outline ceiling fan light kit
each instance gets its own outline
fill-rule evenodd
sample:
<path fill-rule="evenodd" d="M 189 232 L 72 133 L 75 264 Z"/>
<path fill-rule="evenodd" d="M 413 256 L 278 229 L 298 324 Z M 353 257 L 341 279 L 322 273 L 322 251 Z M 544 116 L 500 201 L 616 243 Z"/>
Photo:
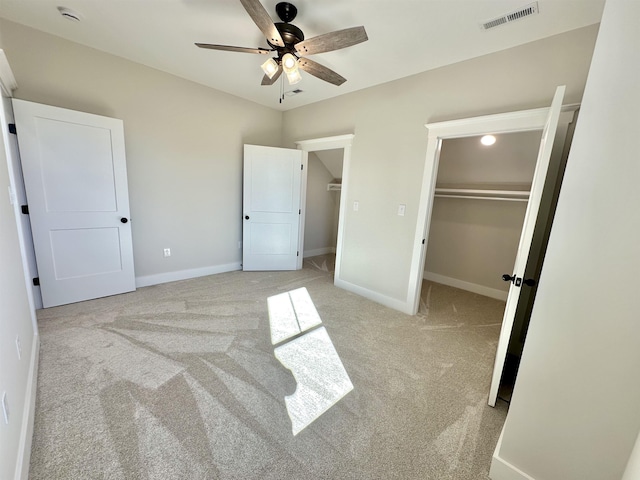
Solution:
<path fill-rule="evenodd" d="M 297 7 L 287 2 L 281 2 L 276 5 L 276 12 L 282 21 L 274 23 L 270 16 L 258 0 L 239 0 L 246 11 L 265 36 L 266 41 L 270 48 L 250 48 L 200 43 L 195 44 L 200 48 L 258 54 L 273 54 L 277 55 L 263 63 L 261 67 L 265 74 L 262 80 L 261 85 L 271 85 L 275 83 L 284 71 L 290 84 L 298 83 L 302 79 L 300 69 L 322 80 L 338 86 L 344 83 L 346 79 L 330 69 L 314 61 L 300 57 L 333 51 L 348 47 L 369 40 L 363 26 L 349 28 L 317 36 L 306 41 L 302 30 L 289 22 L 294 20 L 297 14 Z"/>

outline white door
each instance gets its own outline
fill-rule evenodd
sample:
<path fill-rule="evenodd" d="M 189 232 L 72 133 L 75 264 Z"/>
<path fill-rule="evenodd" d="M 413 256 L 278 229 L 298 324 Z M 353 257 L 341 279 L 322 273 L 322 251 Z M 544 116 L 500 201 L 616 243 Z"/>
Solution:
<path fill-rule="evenodd" d="M 495 406 L 501 378 L 506 358 L 508 345 L 512 330 L 517 306 L 519 298 L 536 222 L 545 182 L 555 136 L 560 116 L 565 87 L 561 86 L 556 90 L 543 131 L 536 167 L 532 183 L 530 196 L 525 216 L 514 267 L 513 278 L 508 294 L 497 350 L 488 402 L 490 406 Z"/>
<path fill-rule="evenodd" d="M 250 145 L 244 145 L 243 219 L 243 271 L 297 270 L 298 264 L 300 230 L 301 198 L 301 176 L 303 152 L 298 150 Z"/>
<path fill-rule="evenodd" d="M 135 283 L 127 182 L 123 124 L 121 120 L 13 99 L 14 111 L 43 303 L 44 307 L 56 306 L 135 290 Z"/>

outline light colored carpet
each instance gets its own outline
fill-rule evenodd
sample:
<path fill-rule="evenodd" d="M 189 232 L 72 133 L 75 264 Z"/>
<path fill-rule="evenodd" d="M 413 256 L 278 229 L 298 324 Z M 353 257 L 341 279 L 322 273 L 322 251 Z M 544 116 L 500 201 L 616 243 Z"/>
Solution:
<path fill-rule="evenodd" d="M 38 311 L 41 345 L 34 438 L 30 479 L 433 479 L 477 480 L 487 478 L 491 457 L 506 414 L 506 406 L 488 407 L 486 401 L 504 303 L 449 287 L 425 282 L 420 315 L 413 317 L 399 313 L 332 286 L 333 258 L 329 256 L 306 259 L 304 270 L 292 272 L 235 272 L 144 288 L 133 293 Z M 273 355 L 267 309 L 267 297 L 301 287 L 306 287 L 355 389 L 294 437 L 284 398 L 297 389 L 292 374 Z"/>

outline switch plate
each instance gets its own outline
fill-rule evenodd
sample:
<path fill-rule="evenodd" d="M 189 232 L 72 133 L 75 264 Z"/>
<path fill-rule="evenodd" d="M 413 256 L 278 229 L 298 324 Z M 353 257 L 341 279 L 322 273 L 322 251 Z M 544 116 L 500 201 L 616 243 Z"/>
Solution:
<path fill-rule="evenodd" d="M 398 214 L 399 216 L 403 216 L 405 215 L 406 205 L 404 204 L 400 204 L 398 208 Z"/>
<path fill-rule="evenodd" d="M 358 201 L 354 201 L 353 204 L 353 209 L 354 211 L 358 211 L 359 209 L 359 203 Z"/>
<path fill-rule="evenodd" d="M 171 252 L 170 248 L 164 248 L 164 253 L 163 251 L 164 257 L 169 257 L 171 256 Z"/>
<path fill-rule="evenodd" d="M 6 424 L 9 424 L 9 407 L 6 392 L 3 392 L 2 397 L 2 406 L 4 418 Z"/>

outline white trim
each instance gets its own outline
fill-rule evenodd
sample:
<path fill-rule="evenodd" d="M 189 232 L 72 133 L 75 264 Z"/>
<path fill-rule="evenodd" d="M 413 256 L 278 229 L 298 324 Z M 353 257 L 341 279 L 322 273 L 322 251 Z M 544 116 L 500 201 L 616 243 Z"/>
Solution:
<path fill-rule="evenodd" d="M 39 354 L 40 344 L 39 335 L 34 333 L 32 343 L 32 351 L 28 376 L 23 415 L 23 422 L 21 428 L 20 440 L 16 465 L 15 480 L 28 480 L 34 425 L 37 385 Z"/>
<path fill-rule="evenodd" d="M 222 273 L 241 270 L 242 269 L 241 262 L 205 267 L 169 272 L 152 275 L 136 277 L 135 282 L 137 288 L 183 280 Z"/>
<path fill-rule="evenodd" d="M 402 301 L 379 293 L 343 280 L 336 278 L 334 282 L 335 286 L 339 287 L 385 306 L 409 314 L 411 313 L 406 309 L 407 304 Z"/>
<path fill-rule="evenodd" d="M 325 248 L 321 248 L 312 250 L 304 251 L 303 256 L 305 258 L 333 253 L 335 254 L 337 248 L 333 247 L 323 247 Z"/>
<path fill-rule="evenodd" d="M 460 289 L 488 297 L 503 301 L 506 301 L 508 292 L 465 281 L 431 272 L 425 271 L 423 277 L 426 280 Z"/>
<path fill-rule="evenodd" d="M 351 145 L 355 134 L 346 134 L 337 136 L 312 139 L 308 140 L 303 140 L 294 142 L 301 150 L 309 152 L 336 149 L 344 148 Z"/>
<path fill-rule="evenodd" d="M 15 90 L 18 86 L 14 75 L 12 71 L 4 50 L 0 49 L 0 86 L 5 92 L 8 97 L 12 97 L 13 90 Z"/>
<path fill-rule="evenodd" d="M 504 425 L 502 430 L 493 455 L 489 475 L 490 480 L 536 480 L 535 478 L 530 476 L 524 472 L 500 457 L 499 454 L 503 438 L 504 430 Z"/>
<path fill-rule="evenodd" d="M 348 193 L 352 143 L 354 138 L 354 134 L 346 134 L 337 136 L 306 140 L 294 142 L 298 147 L 298 149 L 308 152 L 336 149 L 343 149 L 343 160 L 342 183 L 341 197 L 339 209 L 338 230 L 336 248 L 336 259 L 334 277 L 334 285 L 341 286 L 341 284 L 352 285 L 341 280 L 342 274 L 342 254 L 344 238 L 344 221 L 346 214 L 346 209 Z M 306 197 L 303 201 L 306 205 Z"/>

